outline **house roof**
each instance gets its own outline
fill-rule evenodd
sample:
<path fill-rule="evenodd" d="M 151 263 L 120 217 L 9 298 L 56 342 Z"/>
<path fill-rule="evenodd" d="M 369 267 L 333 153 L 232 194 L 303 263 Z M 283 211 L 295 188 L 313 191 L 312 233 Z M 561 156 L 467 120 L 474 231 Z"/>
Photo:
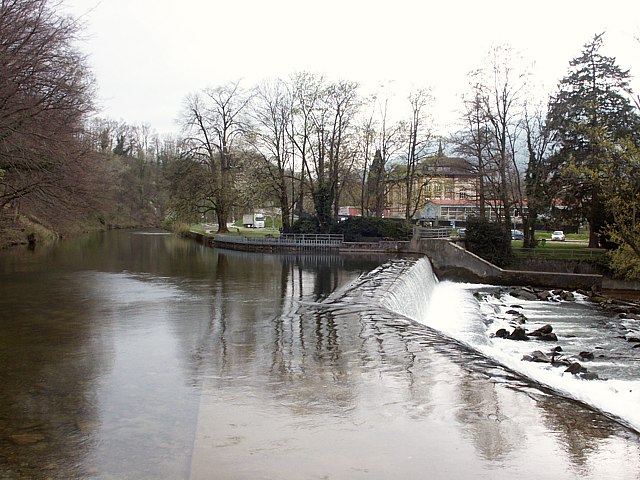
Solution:
<path fill-rule="evenodd" d="M 473 200 L 467 199 L 431 199 L 426 203 L 430 203 L 441 206 L 464 206 L 475 207 L 477 202 Z"/>
<path fill-rule="evenodd" d="M 477 207 L 477 201 L 473 199 L 431 199 L 426 203 L 430 203 L 441 206 L 456 206 Z M 498 205 L 501 203 L 496 200 L 486 200 L 485 203 L 487 205 Z M 527 206 L 529 202 L 524 201 L 523 206 Z"/>

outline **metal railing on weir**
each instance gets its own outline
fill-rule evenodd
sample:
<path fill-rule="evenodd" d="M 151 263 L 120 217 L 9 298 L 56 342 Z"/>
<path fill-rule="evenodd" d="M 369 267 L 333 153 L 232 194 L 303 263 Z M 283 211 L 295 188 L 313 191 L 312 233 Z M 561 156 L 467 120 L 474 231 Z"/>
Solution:
<path fill-rule="evenodd" d="M 299 248 L 339 248 L 344 242 L 344 235 L 322 234 L 282 234 L 278 237 L 253 237 L 235 236 L 219 235 L 215 237 L 215 242 L 234 244 L 254 245 L 280 247 Z"/>
<path fill-rule="evenodd" d="M 440 227 L 436 228 L 432 227 L 424 227 L 414 226 L 414 235 L 421 239 L 432 238 L 451 238 L 451 229 L 448 227 Z"/>

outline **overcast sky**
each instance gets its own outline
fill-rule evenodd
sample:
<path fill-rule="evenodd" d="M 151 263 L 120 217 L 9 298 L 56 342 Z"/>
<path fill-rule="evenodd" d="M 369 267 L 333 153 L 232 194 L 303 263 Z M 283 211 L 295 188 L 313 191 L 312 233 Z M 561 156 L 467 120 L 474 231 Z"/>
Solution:
<path fill-rule="evenodd" d="M 534 79 L 551 90 L 567 72 L 569 61 L 580 54 L 582 46 L 597 33 L 606 31 L 604 53 L 617 57 L 619 65 L 640 78 L 640 43 L 634 38 L 640 36 L 640 1 L 540 0 L 529 2 L 492 0 L 390 1 L 364 0 L 66 0 L 67 7 L 74 16 L 81 16 L 86 25 L 82 47 L 89 55 L 90 63 L 98 85 L 101 116 L 134 124 L 147 123 L 162 134 L 178 131 L 177 118 L 185 96 L 200 89 L 239 79 L 248 87 L 270 77 L 287 77 L 295 71 L 311 71 L 337 78 L 361 82 L 365 90 L 373 90 L 378 83 L 393 80 L 400 90 L 408 85 L 415 87 L 431 86 L 436 99 L 434 115 L 445 132 L 457 116 L 461 95 L 466 89 L 468 72 L 481 66 L 483 58 L 492 46 L 508 43 L 533 64 Z M 640 81 L 633 79 L 635 90 L 640 92 Z"/>

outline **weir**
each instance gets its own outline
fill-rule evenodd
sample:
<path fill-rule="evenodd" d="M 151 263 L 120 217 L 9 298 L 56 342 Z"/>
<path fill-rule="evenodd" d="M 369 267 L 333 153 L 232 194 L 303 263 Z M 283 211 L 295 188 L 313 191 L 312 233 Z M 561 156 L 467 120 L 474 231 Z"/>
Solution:
<path fill-rule="evenodd" d="M 438 282 L 431 265 L 428 259 L 424 258 L 419 260 L 409 268 L 396 277 L 393 283 L 387 290 L 383 296 L 382 304 L 389 309 L 416 320 L 420 320 L 425 311 L 431 303 L 433 291 Z"/>
<path fill-rule="evenodd" d="M 639 371 L 636 358 L 631 352 L 633 347 L 618 333 L 625 332 L 629 335 L 637 335 L 637 324 L 618 317 L 611 317 L 605 312 L 584 302 L 579 294 L 571 301 L 546 301 L 517 299 L 501 288 L 438 280 L 433 273 L 430 262 L 424 257 L 409 264 L 408 262 L 395 268 L 389 284 L 381 285 L 383 292 L 378 304 L 432 329 L 441 335 L 482 355 L 493 362 L 553 391 L 561 396 L 573 399 L 606 413 L 628 427 L 640 432 L 640 416 L 629 406 L 638 404 Z M 551 347 L 549 343 L 532 337 L 526 342 L 501 338 L 493 334 L 500 328 L 513 329 L 513 304 L 516 300 L 519 304 L 517 311 L 526 318 L 526 330 L 532 331 L 550 324 L 558 337 L 551 345 L 561 347 L 562 355 L 557 357 L 556 361 L 538 362 L 524 360 L 534 351 L 547 352 Z M 578 362 L 587 365 L 581 367 L 595 375 L 591 380 L 585 380 L 566 371 L 567 364 Z M 587 364 L 579 352 L 597 352 L 596 356 Z"/>

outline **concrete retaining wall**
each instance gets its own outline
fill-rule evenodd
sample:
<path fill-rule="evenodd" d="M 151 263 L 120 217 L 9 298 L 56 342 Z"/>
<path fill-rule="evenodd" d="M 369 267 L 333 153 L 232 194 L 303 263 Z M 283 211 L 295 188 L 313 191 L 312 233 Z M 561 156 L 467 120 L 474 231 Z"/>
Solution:
<path fill-rule="evenodd" d="M 430 258 L 437 276 L 442 279 L 460 280 L 503 285 L 514 285 L 572 289 L 601 289 L 603 280 L 602 275 L 509 270 L 501 269 L 459 246 L 445 239 L 413 239 L 411 243 L 411 249 L 424 254 Z"/>

